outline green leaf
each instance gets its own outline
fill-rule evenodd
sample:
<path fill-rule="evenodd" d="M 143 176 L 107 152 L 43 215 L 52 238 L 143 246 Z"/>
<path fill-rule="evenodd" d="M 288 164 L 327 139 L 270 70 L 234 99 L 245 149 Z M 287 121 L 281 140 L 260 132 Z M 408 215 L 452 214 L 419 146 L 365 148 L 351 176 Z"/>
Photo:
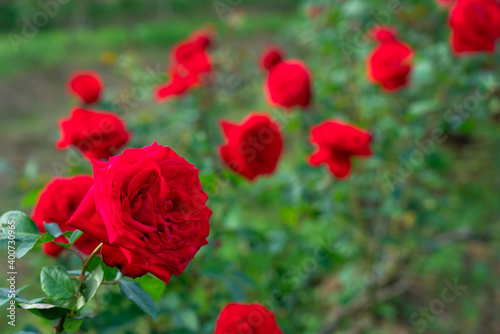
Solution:
<path fill-rule="evenodd" d="M 123 295 L 133 302 L 142 310 L 146 313 L 152 318 L 157 321 L 159 313 L 159 309 L 150 295 L 142 289 L 138 283 L 134 281 L 121 280 L 119 284 L 121 292 L 123 293 Z"/>
<path fill-rule="evenodd" d="M 10 211 L 3 214 L 0 218 L 0 240 L 5 240 L 4 242 L 15 249 L 15 254 L 17 258 L 24 256 L 28 251 L 32 249 L 40 234 L 36 225 L 31 218 L 22 212 L 18 211 Z"/>
<path fill-rule="evenodd" d="M 69 243 L 70 245 L 74 244 L 74 242 L 78 240 L 78 239 L 83 233 L 83 232 L 79 230 L 74 230 L 76 231 L 73 231 L 69 239 Z"/>
<path fill-rule="evenodd" d="M 150 274 L 134 279 L 134 281 L 138 282 L 142 289 L 148 293 L 154 300 L 156 302 L 158 301 L 166 289 L 166 284 L 160 279 Z"/>
<path fill-rule="evenodd" d="M 103 261 L 101 264 L 101 268 L 103 269 L 104 275 L 104 281 L 113 281 L 117 279 L 118 269 L 119 268 L 113 267 L 108 267 Z"/>
<path fill-rule="evenodd" d="M 24 309 L 26 309 L 32 313 L 42 318 L 52 320 L 60 318 L 66 314 L 66 312 L 64 309 L 52 304 L 38 303 L 28 304 L 30 303 L 19 303 L 19 306 Z"/>
<path fill-rule="evenodd" d="M 65 271 L 59 266 L 48 266 L 42 268 L 41 275 L 41 287 L 44 292 L 52 299 L 65 299 L 72 298 L 76 291 L 75 290 L 69 274 Z"/>
<path fill-rule="evenodd" d="M 22 302 L 26 302 L 30 301 L 23 297 L 19 296 L 18 297 L 18 293 L 30 285 L 26 285 L 16 290 L 15 289 L 14 297 L 10 298 L 11 296 L 10 289 L 6 288 L 0 288 L 0 306 L 1 306 L 7 303 L 10 299 L 14 299 L 15 301 Z"/>
<path fill-rule="evenodd" d="M 103 280 L 104 273 L 101 267 L 97 266 L 85 279 L 85 286 L 83 291 L 83 295 L 87 301 L 84 302 L 88 303 L 94 296 L 97 290 L 101 284 Z"/>
<path fill-rule="evenodd" d="M 30 250 L 40 246 L 48 242 L 50 242 L 54 240 L 54 236 L 48 233 L 43 233 L 45 234 L 40 235 L 33 246 Z"/>
<path fill-rule="evenodd" d="M 42 303 L 19 303 L 20 307 L 24 309 L 48 309 L 53 308 L 58 306 L 50 304 Z"/>
<path fill-rule="evenodd" d="M 76 319 L 71 317 L 67 317 L 64 322 L 63 326 L 65 331 L 71 332 L 75 332 L 78 331 L 84 319 Z"/>
<path fill-rule="evenodd" d="M 56 238 L 62 235 L 63 234 L 60 229 L 59 225 L 56 223 L 48 223 L 44 222 L 43 224 L 44 224 L 45 231 L 50 234 Z"/>

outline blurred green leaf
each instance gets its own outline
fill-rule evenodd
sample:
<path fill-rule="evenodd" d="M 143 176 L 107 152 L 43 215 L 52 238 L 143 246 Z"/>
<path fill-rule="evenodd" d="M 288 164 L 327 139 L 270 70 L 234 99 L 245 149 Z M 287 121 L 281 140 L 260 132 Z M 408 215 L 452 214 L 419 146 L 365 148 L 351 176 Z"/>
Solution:
<path fill-rule="evenodd" d="M 48 223 L 44 222 L 43 224 L 44 224 L 45 231 L 50 234 L 56 238 L 62 235 L 63 234 L 60 229 L 59 225 L 56 223 Z"/>
<path fill-rule="evenodd" d="M 152 318 L 156 321 L 158 321 L 159 309 L 150 295 L 145 291 L 141 287 L 136 281 L 121 280 L 119 284 L 121 292 L 123 293 L 123 295 L 133 302 L 142 310 Z"/>
<path fill-rule="evenodd" d="M 64 330 L 70 332 L 75 332 L 79 330 L 84 319 L 76 319 L 72 317 L 66 317 L 66 318 L 63 325 Z"/>
<path fill-rule="evenodd" d="M 154 301 L 158 301 L 164 292 L 167 286 L 162 280 L 150 274 L 146 274 L 133 280 L 141 285 L 141 288 L 145 291 L 152 297 Z"/>

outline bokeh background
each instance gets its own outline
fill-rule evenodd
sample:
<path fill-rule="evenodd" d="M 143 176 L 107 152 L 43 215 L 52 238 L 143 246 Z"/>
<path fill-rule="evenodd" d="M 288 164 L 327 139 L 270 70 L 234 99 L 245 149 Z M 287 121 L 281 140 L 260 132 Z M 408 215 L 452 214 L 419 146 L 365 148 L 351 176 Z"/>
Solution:
<path fill-rule="evenodd" d="M 39 191 L 53 176 L 92 172 L 89 164 L 75 150 L 59 151 L 53 145 L 59 137 L 57 123 L 77 102 L 66 93 L 66 80 L 73 71 L 83 69 L 97 70 L 105 82 L 105 96 L 99 108 L 120 113 L 134 135 L 127 147 L 142 147 L 154 141 L 169 146 L 198 167 L 213 215 L 208 246 L 204 246 L 180 277 L 173 277 L 168 287 L 150 280 L 146 283 L 162 310 L 157 324 L 121 296 L 116 286 L 104 286 L 86 312 L 97 315 L 86 320 L 79 331 L 87 333 L 212 333 L 215 320 L 222 306 L 230 301 L 261 302 L 273 310 L 284 333 L 500 333 L 499 251 L 500 195 L 500 53 L 456 58 L 449 49 L 448 11 L 432 1 L 378 1 L 224 0 L 208 1 L 180 0 L 165 1 L 115 0 L 64 1 L 6 0 L 0 4 L 0 212 L 15 209 L 30 213 Z M 238 122 L 252 110 L 269 112 L 280 122 L 285 137 L 286 151 L 275 174 L 251 183 L 227 171 L 218 158 L 217 146 L 223 143 L 217 121 L 223 117 Z M 216 76 L 211 85 L 191 91 L 188 95 L 159 106 L 152 99 L 153 86 L 165 81 L 169 47 L 207 23 L 218 30 L 213 51 Z M 313 149 L 308 142 L 309 127 L 329 118 L 340 118 L 370 130 L 374 135 L 374 157 L 356 162 L 352 176 L 346 181 L 338 181 L 322 168 L 312 169 L 305 160 Z M 268 106 L 261 91 L 264 75 L 256 64 L 261 51 L 269 44 L 281 44 L 289 57 L 301 59 L 311 67 L 314 85 L 314 106 L 306 112 L 296 110 L 288 114 Z M 366 80 L 365 59 L 374 45 L 364 34 L 375 23 L 397 26 L 400 38 L 413 47 L 416 53 L 410 86 L 395 94 L 386 94 Z M 19 260 L 19 286 L 29 284 L 23 293 L 33 298 L 41 294 L 38 274 L 43 265 L 79 266 L 69 253 L 57 259 L 48 258 L 38 250 Z M 16 330 L 28 329 L 46 334 L 54 324 L 19 309 Z M 39 11 L 50 13 L 47 22 L 33 30 L 28 25 Z M 0 332 L 10 332 L 1 309 Z"/>

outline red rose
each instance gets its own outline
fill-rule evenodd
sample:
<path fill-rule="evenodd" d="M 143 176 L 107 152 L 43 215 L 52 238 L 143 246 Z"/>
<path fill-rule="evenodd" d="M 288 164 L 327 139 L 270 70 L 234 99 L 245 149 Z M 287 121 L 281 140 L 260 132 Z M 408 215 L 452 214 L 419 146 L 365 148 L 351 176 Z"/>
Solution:
<path fill-rule="evenodd" d="M 224 145 L 220 147 L 220 153 L 222 158 L 229 168 L 250 180 L 252 180 L 259 175 L 273 173 L 283 150 L 283 143 L 281 134 L 278 126 L 267 114 L 263 113 L 259 114 L 254 112 L 249 114 L 239 125 L 226 121 L 221 121 L 220 125 L 227 141 Z"/>
<path fill-rule="evenodd" d="M 68 225 L 67 222 L 91 187 L 93 183 L 92 177 L 84 175 L 67 178 L 55 178 L 50 181 L 41 192 L 33 211 L 32 217 L 41 233 L 45 233 L 44 222 L 49 223 L 56 223 L 62 232 L 73 231 L 75 229 Z M 87 234 L 82 234 L 74 244 L 76 248 L 88 255 L 98 246 L 99 242 Z M 51 242 L 43 245 L 44 252 L 51 256 L 57 257 L 64 248 Z M 67 240 L 63 235 L 54 240 L 60 242 L 67 242 Z M 89 220 L 88 224 L 93 223 Z"/>
<path fill-rule="evenodd" d="M 487 52 L 495 52 L 495 41 L 500 37 L 500 3 L 495 0 L 458 0 L 450 13 L 449 23 L 452 29 L 451 42 L 453 50 L 457 53 L 486 51 Z"/>
<path fill-rule="evenodd" d="M 390 28 L 384 27 L 377 27 L 371 33 L 376 40 L 380 41 L 380 43 L 367 58 L 367 74 L 370 81 L 381 85 L 387 91 L 394 91 L 406 85 L 408 81 L 408 77 L 411 71 L 411 67 L 413 56 L 413 52 L 411 48 L 397 40 L 394 33 Z"/>
<path fill-rule="evenodd" d="M 118 267 L 123 274 L 132 277 L 137 277 L 149 272 L 168 283 L 172 274 L 177 275 L 181 274 L 200 247 L 206 244 L 209 231 L 209 219 L 212 212 L 206 205 L 207 195 L 202 191 L 197 169 L 169 148 L 155 144 L 139 149 L 127 149 L 119 156 L 110 157 L 109 162 L 93 160 L 94 185 L 87 194 L 68 224 L 94 237 L 105 244 L 102 249 L 103 260 L 107 265 Z"/>
<path fill-rule="evenodd" d="M 264 91 L 268 103 L 272 106 L 281 106 L 288 109 L 297 106 L 308 107 L 311 101 L 311 76 L 306 65 L 298 60 L 283 60 L 282 52 L 278 49 L 273 47 L 265 51 L 262 55 L 260 63 L 262 67 L 268 71 L 268 75 L 264 82 Z"/>
<path fill-rule="evenodd" d="M 158 102 L 162 102 L 167 100 L 174 96 L 178 96 L 182 95 L 187 92 L 190 87 L 196 86 L 199 82 L 198 78 L 195 74 L 187 73 L 183 77 L 175 67 L 171 72 L 171 79 L 168 83 L 158 86 L 155 93 L 155 97 Z"/>
<path fill-rule="evenodd" d="M 246 304 L 230 303 L 225 306 L 218 317 L 214 334 L 283 334 L 276 321 L 274 314 L 272 313 L 263 306 L 258 304 Z"/>
<path fill-rule="evenodd" d="M 122 120 L 117 116 L 111 113 L 100 112 L 96 111 L 79 108 L 72 109 L 70 118 L 60 120 L 61 139 L 56 143 L 56 147 L 61 149 L 72 145 L 77 147 L 88 159 L 104 159 L 109 157 L 121 147 L 126 144 L 130 136 L 126 129 Z"/>
<path fill-rule="evenodd" d="M 103 84 L 101 79 L 97 73 L 90 71 L 85 72 L 76 72 L 72 74 L 68 83 L 68 88 L 70 92 L 80 98 L 83 103 L 88 104 L 94 103 L 98 101 L 100 96 Z"/>
<path fill-rule="evenodd" d="M 195 74 L 199 74 L 211 71 L 211 61 L 206 49 L 210 46 L 212 37 L 210 33 L 203 30 L 199 30 L 190 35 L 187 39 L 174 46 L 171 52 L 171 61 L 174 66 L 179 66 L 189 73 Z"/>
<path fill-rule="evenodd" d="M 330 121 L 326 121 L 312 128 L 311 133 L 310 142 L 317 145 L 317 150 L 310 157 L 310 163 L 315 166 L 325 163 L 328 165 L 329 169 L 333 175 L 339 178 L 344 178 L 349 175 L 351 168 L 351 164 L 350 160 L 352 156 L 359 156 L 366 157 L 372 155 L 369 145 L 371 141 L 371 135 L 366 132 L 351 125 L 335 120 Z"/>
<path fill-rule="evenodd" d="M 188 91 L 192 87 L 197 86 L 201 81 L 199 76 L 210 71 L 212 67 L 210 57 L 207 50 L 211 42 L 212 34 L 204 30 L 195 31 L 195 32 L 185 40 L 176 45 L 172 50 L 170 56 L 171 60 L 171 64 L 169 72 L 170 81 L 157 87 L 154 93 L 155 98 L 158 102 L 162 102 L 172 97 L 182 95 Z"/>

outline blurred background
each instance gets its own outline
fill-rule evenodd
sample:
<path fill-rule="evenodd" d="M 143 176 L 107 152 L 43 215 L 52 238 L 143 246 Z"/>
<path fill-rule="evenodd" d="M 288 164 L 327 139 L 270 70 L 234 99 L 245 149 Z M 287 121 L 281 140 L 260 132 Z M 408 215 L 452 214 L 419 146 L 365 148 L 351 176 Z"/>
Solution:
<path fill-rule="evenodd" d="M 95 70 L 105 83 L 104 98 L 99 108 L 121 114 L 134 136 L 126 147 L 142 147 L 154 141 L 169 146 L 199 168 L 204 189 L 209 195 L 209 206 L 213 211 L 210 239 L 179 278 L 173 277 L 169 285 L 146 282 L 162 312 L 156 324 L 111 286 L 103 286 L 86 313 L 93 315 L 83 323 L 80 333 L 211 333 L 219 311 L 229 301 L 260 302 L 273 310 L 284 333 L 500 333 L 499 246 L 500 198 L 500 52 L 456 58 L 449 48 L 448 10 L 433 0 L 415 2 L 347 0 L 343 1 L 261 0 L 170 1 L 110 0 L 4 0 L 0 4 L 0 212 L 18 209 L 30 214 L 39 192 L 52 177 L 91 172 L 90 164 L 74 150 L 58 151 L 54 145 L 59 136 L 57 124 L 77 102 L 66 92 L 66 80 L 74 70 Z M 218 158 L 217 148 L 223 141 L 217 123 L 222 117 L 239 123 L 252 110 L 269 112 L 281 124 L 287 150 L 275 174 L 251 183 L 227 171 Z M 153 101 L 153 87 L 165 81 L 169 48 L 206 24 L 218 31 L 211 51 L 215 65 L 213 83 L 160 106 Z M 356 161 L 351 178 L 337 182 L 324 168 L 312 168 L 305 161 L 313 149 L 308 142 L 310 126 L 331 118 L 340 118 L 372 131 L 374 157 Z M 288 57 L 301 59 L 310 66 L 313 77 L 314 107 L 304 112 L 297 110 L 287 114 L 268 106 L 262 92 L 263 74 L 256 63 L 261 52 L 268 44 L 281 44 Z M 367 81 L 365 59 L 375 44 L 365 37 L 368 29 L 377 23 L 396 26 L 400 37 L 416 52 L 410 86 L 394 94 L 387 94 Z M 68 253 L 54 260 L 38 250 L 19 260 L 19 286 L 30 284 L 22 293 L 34 298 L 41 294 L 38 274 L 42 266 L 58 264 L 78 268 L 78 259 Z M 55 324 L 19 309 L 16 328 L 47 334 Z M 1 320 L 0 332 L 13 331 Z"/>

